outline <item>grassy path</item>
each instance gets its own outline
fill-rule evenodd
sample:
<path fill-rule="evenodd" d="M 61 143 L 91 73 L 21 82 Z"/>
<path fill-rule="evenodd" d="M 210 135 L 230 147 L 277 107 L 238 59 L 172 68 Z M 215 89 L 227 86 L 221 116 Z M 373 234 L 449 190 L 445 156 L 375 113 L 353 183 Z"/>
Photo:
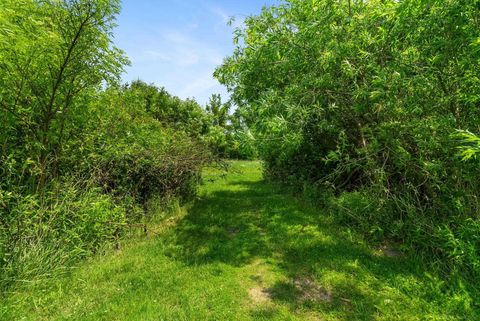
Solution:
<path fill-rule="evenodd" d="M 226 176 L 215 170 L 207 170 L 199 198 L 188 210 L 158 228 L 158 233 L 135 241 L 116 252 L 87 262 L 62 279 L 36 285 L 11 297 L 3 306 L 3 320 L 200 320 L 448 320 L 461 318 L 461 303 L 443 296 L 413 261 L 399 257 L 389 257 L 369 248 L 356 237 L 330 222 L 327 215 L 282 192 L 279 188 L 262 181 L 260 164 L 255 162 L 235 162 L 231 171 Z"/>

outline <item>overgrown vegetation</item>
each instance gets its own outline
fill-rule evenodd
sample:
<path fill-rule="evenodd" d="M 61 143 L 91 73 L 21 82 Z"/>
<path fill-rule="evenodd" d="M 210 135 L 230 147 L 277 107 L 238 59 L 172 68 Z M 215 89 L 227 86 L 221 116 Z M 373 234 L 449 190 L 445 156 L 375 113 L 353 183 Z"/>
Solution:
<path fill-rule="evenodd" d="M 381 253 L 370 252 L 350 229 L 333 243 L 334 234 L 317 226 L 321 223 L 331 228 L 328 216 L 318 217 L 314 211 L 292 206 L 292 199 L 272 185 L 258 181 L 258 163 L 235 163 L 253 168 L 255 178 L 229 181 L 230 186 L 205 194 L 211 203 L 196 201 L 191 212 L 165 228 L 160 244 L 162 265 L 181 262 L 183 266 L 218 262 L 228 264 L 232 269 L 207 268 L 209 274 L 233 271 L 240 266 L 249 266 L 240 276 L 253 278 L 255 260 L 283 272 L 272 273 L 268 292 L 252 292 L 271 304 L 271 310 L 245 311 L 235 281 L 227 306 L 235 302 L 240 318 L 295 318 L 325 316 L 331 319 L 342 318 L 402 318 L 427 314 L 434 319 L 478 316 L 480 270 L 479 163 L 480 139 L 474 133 L 480 132 L 480 0 L 287 0 L 246 19 L 245 26 L 235 31 L 236 50 L 217 70 L 215 76 L 232 91 L 232 100 L 224 103 L 219 95 L 213 95 L 204 109 L 193 99 L 183 100 L 168 93 L 164 88 L 138 81 L 121 85 L 120 76 L 129 59 L 111 41 L 121 0 L 2 0 L 0 4 L 0 292 L 22 288 L 17 285 L 60 272 L 80 260 L 115 244 L 133 227 L 141 227 L 152 218 L 151 206 L 160 207 L 172 200 L 189 200 L 195 195 L 203 166 L 221 158 L 263 159 L 265 176 L 288 185 L 308 196 L 339 222 L 356 229 L 385 250 Z M 392 244 L 411 254 L 405 267 L 398 267 L 403 254 L 395 252 L 391 261 L 384 259 Z M 434 266 L 433 272 L 417 276 L 423 265 L 411 258 L 418 254 Z M 401 303 L 391 307 L 383 295 L 372 294 L 378 289 Z M 29 299 L 15 303 L 5 296 L 15 310 Z M 449 278 L 445 283 L 437 279 L 436 274 Z M 352 283 L 353 276 L 361 276 L 359 283 Z M 210 314 L 210 306 L 197 315 Z M 313 302 L 307 288 L 316 293 Z M 387 267 L 386 276 L 377 266 Z M 233 318 L 230 310 L 219 311 Z M 7 315 L 19 311 L 0 310 Z M 218 180 L 218 173 L 207 179 Z M 422 292 L 412 299 L 411 293 Z"/>
<path fill-rule="evenodd" d="M 213 94 L 204 109 L 194 100 L 190 99 L 183 101 L 177 97 L 172 96 L 163 88 L 159 88 L 153 85 L 149 85 L 141 81 L 135 81 L 127 87 L 127 92 L 137 93 L 140 98 L 139 103 L 145 106 L 145 109 L 156 119 L 164 124 L 168 124 L 174 127 L 177 131 L 181 131 L 207 145 L 215 155 L 222 158 L 245 159 L 252 159 L 256 158 L 257 154 L 254 143 L 254 139 L 245 123 L 243 114 L 236 110 L 230 115 L 231 106 L 230 102 L 223 103 L 221 96 L 217 94 Z"/>
<path fill-rule="evenodd" d="M 394 255 L 386 249 L 369 247 L 355 232 L 333 223 L 327 213 L 309 205 L 303 200 L 293 196 L 281 186 L 264 181 L 260 162 L 232 162 L 230 172 L 207 168 L 204 173 L 205 183 L 199 189 L 199 197 L 184 210 L 152 229 L 148 236 L 125 242 L 120 251 L 95 258 L 81 265 L 69 275 L 44 282 L 37 282 L 15 293 L 0 305 L 0 320 L 58 320 L 81 321 L 113 320 L 277 320 L 330 320 L 478 320 L 479 311 L 472 308 L 468 294 L 463 289 L 452 294 L 445 290 L 446 281 L 424 271 L 431 271 L 417 259 L 401 255 Z"/>
<path fill-rule="evenodd" d="M 152 88 L 139 82 L 124 86 L 118 85 L 119 76 L 128 61 L 120 50 L 112 45 L 111 34 L 115 18 L 120 9 L 118 0 L 67 0 L 63 1 L 5 0 L 0 3 L 0 273 L 0 289 L 5 290 L 14 283 L 25 282 L 63 270 L 73 262 L 96 252 L 106 245 L 116 243 L 129 227 L 146 221 L 149 201 L 154 198 L 166 203 L 168 198 L 189 198 L 195 191 L 200 169 L 214 157 L 208 146 L 203 141 L 209 132 L 209 124 L 201 122 L 207 115 L 194 100 L 183 101 L 170 95 L 164 91 L 155 89 L 157 100 L 154 105 L 149 103 L 149 92 Z"/>
<path fill-rule="evenodd" d="M 216 72 L 217 78 L 228 87 L 258 141 L 260 156 L 265 162 L 268 176 L 302 189 L 320 203 L 331 208 L 340 222 L 357 227 L 372 239 L 396 241 L 406 250 L 414 250 L 431 258 L 440 269 L 453 275 L 461 274 L 468 280 L 465 286 L 478 295 L 476 285 L 480 277 L 479 163 L 462 161 L 457 152 L 458 141 L 452 137 L 458 128 L 478 132 L 480 93 L 480 0 L 383 0 L 361 1 L 320 0 L 306 1 L 289 0 L 281 5 L 264 9 L 261 14 L 245 19 L 246 28 L 236 30 L 237 49 Z"/>

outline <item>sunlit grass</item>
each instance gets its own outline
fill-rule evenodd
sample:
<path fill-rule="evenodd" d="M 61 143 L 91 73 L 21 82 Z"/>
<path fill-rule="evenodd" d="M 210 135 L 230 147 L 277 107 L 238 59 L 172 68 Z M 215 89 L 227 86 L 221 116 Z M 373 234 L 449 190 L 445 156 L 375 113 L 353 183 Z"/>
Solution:
<path fill-rule="evenodd" d="M 216 169 L 206 171 L 198 199 L 166 224 L 158 226 L 156 234 L 130 241 L 126 241 L 121 250 L 89 261 L 64 278 L 36 284 L 10 297 L 2 308 L 3 320 L 431 320 L 476 319 L 475 311 L 469 310 L 467 293 L 444 294 L 437 284 L 435 277 L 427 277 L 422 264 L 413 259 L 401 256 L 389 257 L 369 247 L 357 236 L 332 223 L 329 215 L 282 191 L 281 187 L 262 181 L 261 164 L 257 162 L 234 162 L 228 174 Z"/>

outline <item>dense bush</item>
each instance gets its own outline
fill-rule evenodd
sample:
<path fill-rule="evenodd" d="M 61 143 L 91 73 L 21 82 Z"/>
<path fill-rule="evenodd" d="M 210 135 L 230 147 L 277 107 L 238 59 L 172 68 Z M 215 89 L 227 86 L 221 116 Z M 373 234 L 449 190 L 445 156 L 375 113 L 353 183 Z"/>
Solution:
<path fill-rule="evenodd" d="M 55 184 L 49 188 L 45 195 L 32 194 L 28 195 L 23 194 L 17 195 L 3 191 L 3 202 L 9 204 L 0 210 L 2 217 L 0 260 L 0 269 L 1 273 L 0 286 L 3 289 L 15 282 L 29 281 L 39 277 L 50 276 L 76 261 L 95 252 L 102 246 L 107 243 L 117 242 L 119 237 L 124 233 L 127 222 L 126 201 L 118 202 L 112 196 L 106 195 L 97 187 L 80 188 L 73 182 L 69 181 Z"/>
<path fill-rule="evenodd" d="M 254 139 L 244 121 L 244 116 L 239 110 L 230 115 L 231 102 L 222 102 L 221 95 L 213 94 L 204 109 L 196 101 L 191 99 L 183 100 L 170 94 L 163 88 L 151 84 L 147 84 L 139 80 L 123 87 L 123 92 L 136 99 L 136 104 L 158 121 L 207 145 L 215 155 L 222 158 L 245 159 L 254 159 L 256 155 Z"/>
<path fill-rule="evenodd" d="M 15 282 L 28 281 L 63 269 L 73 262 L 116 242 L 132 226 L 145 223 L 149 202 L 152 198 L 160 201 L 169 198 L 188 198 L 194 194 L 201 168 L 211 160 L 211 153 L 201 137 L 208 132 L 208 122 L 202 122 L 207 115 L 194 100 L 183 101 L 155 88 L 155 103 L 148 103 L 151 88 L 139 82 L 124 86 L 118 86 L 119 74 L 127 61 L 122 52 L 112 45 L 110 37 L 116 15 L 119 11 L 119 2 L 115 0 L 66 0 L 62 1 L 6 0 L 0 3 L 0 291 Z"/>
<path fill-rule="evenodd" d="M 199 170 L 211 157 L 209 150 L 200 140 L 190 137 L 188 133 L 178 129 L 173 125 L 156 119 L 144 106 L 142 93 L 131 91 L 127 88 L 112 88 L 99 94 L 87 109 L 88 117 L 84 118 L 80 131 L 86 133 L 77 141 L 73 141 L 66 148 L 66 154 L 70 155 L 66 160 L 66 168 L 70 169 L 75 168 L 82 176 L 91 178 L 108 193 L 133 196 L 139 203 L 143 203 L 154 195 L 174 195 L 188 197 L 194 190 Z M 186 118 L 184 126 L 189 124 Z"/>
<path fill-rule="evenodd" d="M 195 100 L 191 99 L 183 100 L 168 93 L 164 88 L 160 88 L 154 85 L 150 85 L 140 81 L 136 81 L 124 87 L 124 91 L 129 94 L 134 96 L 138 99 L 137 103 L 143 106 L 146 111 L 157 120 L 167 125 L 198 139 L 208 134 L 210 124 L 207 113 Z"/>
<path fill-rule="evenodd" d="M 246 116 L 243 112 L 243 110 L 237 108 L 234 112 L 230 117 L 230 122 L 228 128 L 228 136 L 227 136 L 229 143 L 228 153 L 231 158 L 240 159 L 250 159 L 250 160 L 258 158 L 258 153 L 255 138 L 247 124 Z"/>
<path fill-rule="evenodd" d="M 146 222 L 147 202 L 153 197 L 166 199 L 172 197 L 187 198 L 194 194 L 200 170 L 210 159 L 210 152 L 201 144 L 195 142 L 184 134 L 171 129 L 150 116 L 138 102 L 136 97 L 117 89 L 110 89 L 96 95 L 94 100 L 85 108 L 86 114 L 75 123 L 77 137 L 71 138 L 65 143 L 63 157 L 58 161 L 60 175 L 51 180 L 42 192 L 29 191 L 27 187 L 4 180 L 0 195 L 2 231 L 0 256 L 4 287 L 15 280 L 25 280 L 44 275 L 49 275 L 52 269 L 61 268 L 96 251 L 106 244 L 116 243 L 132 224 Z M 19 177 L 18 169 L 10 165 L 10 174 L 6 177 Z M 1 166 L 4 171 L 9 167 Z M 6 161 L 4 165 L 12 164 Z"/>
<path fill-rule="evenodd" d="M 231 102 L 223 103 L 220 95 L 212 95 L 212 96 L 206 107 L 207 115 L 207 119 L 209 122 L 209 130 L 204 139 L 220 157 L 234 159 L 256 159 L 257 153 L 254 142 L 254 138 L 245 123 L 244 117 L 240 110 L 235 110 L 233 114 L 229 114 L 231 107 Z"/>
<path fill-rule="evenodd" d="M 343 221 L 356 226 L 376 238 L 389 237 L 434 256 L 444 265 L 480 277 L 479 261 L 479 168 L 477 164 L 463 162 L 456 154 L 456 141 L 450 136 L 459 128 L 478 131 L 480 95 L 480 18 L 480 0 L 456 0 L 350 1 L 322 0 L 306 1 L 288 0 L 285 4 L 264 9 L 260 15 L 249 17 L 243 30 L 237 30 L 235 52 L 216 72 L 217 78 L 231 90 L 235 102 L 243 112 L 258 141 L 260 155 L 265 160 L 267 176 L 298 186 L 308 185 L 309 189 L 328 190 L 334 197 L 327 202 Z"/>

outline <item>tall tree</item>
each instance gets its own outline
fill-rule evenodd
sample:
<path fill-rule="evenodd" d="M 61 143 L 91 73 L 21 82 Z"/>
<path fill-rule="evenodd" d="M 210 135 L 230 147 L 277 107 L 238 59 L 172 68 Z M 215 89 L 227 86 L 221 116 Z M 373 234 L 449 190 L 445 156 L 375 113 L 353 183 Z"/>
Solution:
<path fill-rule="evenodd" d="M 0 5 L 0 20 L 3 25 L 0 29 L 0 50 L 2 58 L 0 62 L 0 115 L 8 119 L 7 134 L 0 137 L 3 145 L 3 154 L 21 151 L 36 162 L 38 173 L 37 187 L 41 189 L 49 175 L 53 174 L 56 170 L 66 134 L 76 134 L 70 126 L 76 112 L 84 106 L 92 93 L 106 82 L 116 81 L 127 61 L 121 51 L 112 45 L 112 31 L 116 17 L 120 9 L 119 0 L 47 0 L 43 1 L 27 0 L 4 0 Z"/>
<path fill-rule="evenodd" d="M 213 94 L 210 98 L 208 104 L 207 102 L 206 108 L 207 112 L 209 112 L 212 117 L 212 124 L 215 126 L 225 127 L 228 119 L 228 113 L 231 107 L 230 103 L 222 103 L 221 94 Z"/>

